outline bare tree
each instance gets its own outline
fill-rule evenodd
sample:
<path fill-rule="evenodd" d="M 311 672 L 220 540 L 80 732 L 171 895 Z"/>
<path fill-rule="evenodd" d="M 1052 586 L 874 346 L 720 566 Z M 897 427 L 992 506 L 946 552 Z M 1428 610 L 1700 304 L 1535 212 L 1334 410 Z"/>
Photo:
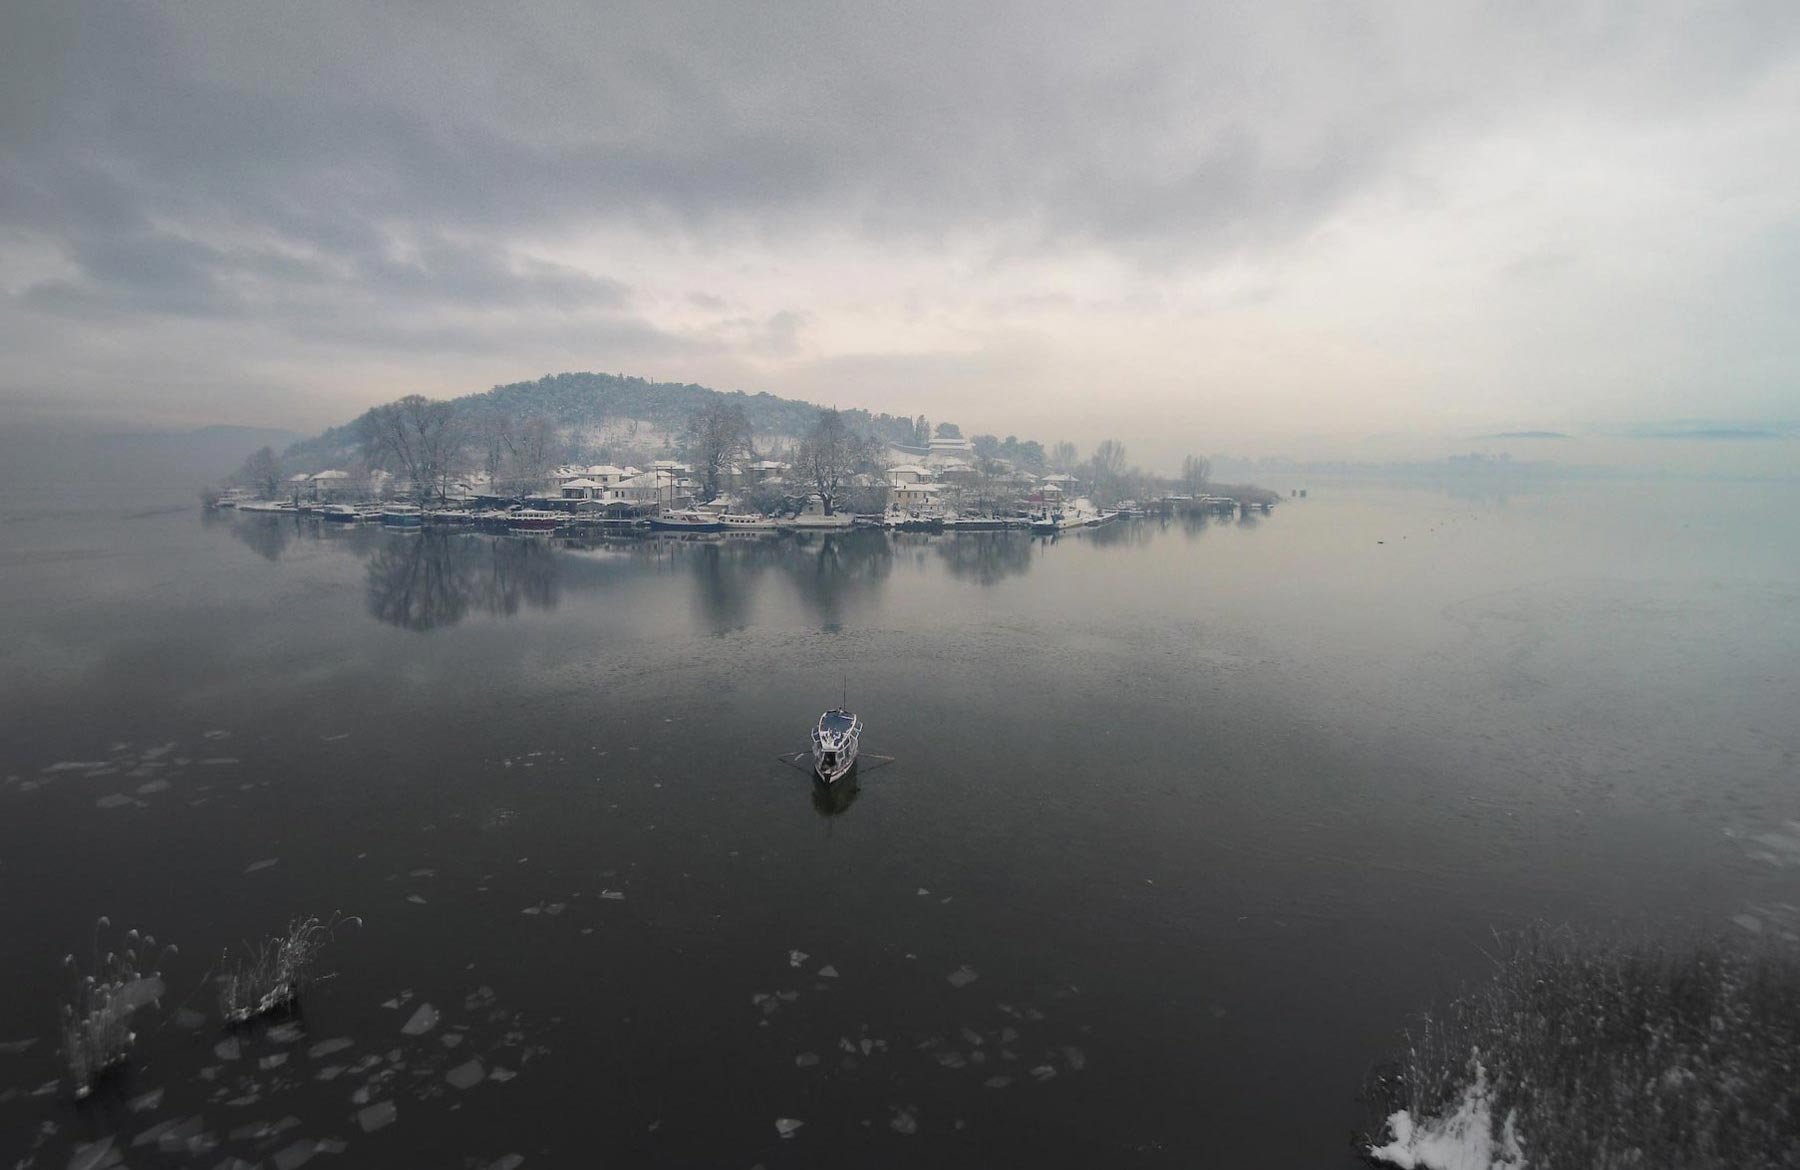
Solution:
<path fill-rule="evenodd" d="M 832 515 L 846 483 L 859 465 L 873 458 L 872 445 L 868 439 L 854 434 L 836 409 L 822 410 L 817 422 L 801 441 L 795 457 L 795 471 L 820 497 L 825 515 Z"/>
<path fill-rule="evenodd" d="M 682 441 L 682 447 L 700 479 L 706 500 L 718 498 L 724 480 L 732 465 L 751 454 L 751 432 L 747 416 L 739 404 L 722 400 L 716 400 L 694 413 L 689 419 Z"/>
<path fill-rule="evenodd" d="M 1072 472 L 1079 462 L 1079 453 L 1075 444 L 1067 441 L 1058 441 L 1052 448 L 1048 462 L 1053 469 L 1060 472 Z"/>
<path fill-rule="evenodd" d="M 1209 459 L 1203 456 L 1189 455 L 1184 458 L 1182 466 L 1182 481 L 1189 494 L 1196 494 L 1210 479 L 1212 469 Z"/>
<path fill-rule="evenodd" d="M 505 470 L 512 433 L 516 426 L 514 419 L 507 414 L 496 411 L 484 415 L 475 426 L 475 439 L 483 470 L 490 484 L 490 490 L 496 490 Z"/>
<path fill-rule="evenodd" d="M 509 430 L 507 441 L 514 482 L 525 493 L 541 489 L 550 471 L 556 439 L 556 428 L 548 419 L 537 417 Z"/>
<path fill-rule="evenodd" d="M 1001 503 L 1001 495 L 1010 484 L 1004 467 L 998 460 L 990 456 L 978 456 L 974 462 L 967 490 L 977 512 L 984 515 L 995 515 Z"/>
<path fill-rule="evenodd" d="M 265 445 L 248 457 L 239 473 L 242 479 L 249 483 L 264 499 L 275 499 L 282 491 L 282 465 L 272 448 Z"/>
<path fill-rule="evenodd" d="M 419 504 L 426 503 L 434 493 L 441 501 L 447 497 L 450 484 L 461 469 L 465 455 L 465 427 L 451 402 L 433 401 L 412 394 L 396 402 L 372 409 L 362 420 L 363 458 L 370 465 L 404 473 Z"/>
<path fill-rule="evenodd" d="M 1116 479 L 1124 470 L 1126 465 L 1126 449 L 1119 441 L 1111 439 L 1107 439 L 1098 444 L 1091 459 L 1094 474 L 1097 481 Z"/>

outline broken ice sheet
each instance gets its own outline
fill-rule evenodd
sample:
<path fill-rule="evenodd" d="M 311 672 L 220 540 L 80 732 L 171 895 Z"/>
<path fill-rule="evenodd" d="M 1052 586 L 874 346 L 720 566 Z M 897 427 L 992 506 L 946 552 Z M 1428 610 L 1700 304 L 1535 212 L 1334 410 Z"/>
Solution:
<path fill-rule="evenodd" d="M 349 1037 L 339 1037 L 321 1041 L 309 1047 L 307 1053 L 309 1058 L 318 1059 L 352 1047 L 353 1043 Z"/>
<path fill-rule="evenodd" d="M 947 981 L 955 988 L 963 988 L 977 980 L 979 976 L 978 972 L 966 964 L 946 976 Z"/>
<path fill-rule="evenodd" d="M 779 1118 L 774 1123 L 776 1129 L 781 1138 L 786 1139 L 791 1138 L 796 1131 L 803 1126 L 804 1122 L 798 1119 L 784 1118 Z"/>
<path fill-rule="evenodd" d="M 805 1068 L 813 1067 L 819 1064 L 819 1058 L 817 1054 L 812 1052 L 799 1053 L 795 1058 L 796 1067 Z"/>
<path fill-rule="evenodd" d="M 818 975 L 825 978 L 839 978 L 839 973 L 833 965 L 827 965 L 819 968 Z"/>
<path fill-rule="evenodd" d="M 911 1135 L 916 1133 L 918 1128 L 916 1119 L 911 1108 L 893 1107 L 893 1115 L 890 1120 L 890 1128 L 904 1135 Z"/>
<path fill-rule="evenodd" d="M 113 1149 L 113 1138 L 109 1136 L 92 1143 L 78 1144 L 69 1163 L 69 1170 L 101 1170 L 105 1167 L 120 1165 L 122 1161 L 117 1151 Z"/>
<path fill-rule="evenodd" d="M 525 1162 L 524 1156 L 516 1153 L 509 1153 L 487 1165 L 483 1170 L 515 1170 Z"/>
<path fill-rule="evenodd" d="M 444 1077 L 452 1086 L 462 1090 L 467 1090 L 482 1082 L 486 1077 L 486 1073 L 479 1059 L 472 1059 L 452 1069 Z"/>
<path fill-rule="evenodd" d="M 372 1104 L 358 1111 L 356 1115 L 357 1121 L 364 1132 L 374 1132 L 383 1128 L 390 1124 L 396 1119 L 397 1111 L 395 1104 L 391 1100 Z"/>
<path fill-rule="evenodd" d="M 109 810 L 130 805 L 134 803 L 133 797 L 117 793 L 99 798 L 96 802 L 97 807 L 105 810 Z"/>
<path fill-rule="evenodd" d="M 256 861 L 247 866 L 243 872 L 247 874 L 263 870 L 275 866 L 279 860 L 277 856 Z"/>
<path fill-rule="evenodd" d="M 804 952 L 797 950 L 790 950 L 788 957 L 789 957 L 790 967 L 797 968 L 806 961 L 809 956 Z"/>
<path fill-rule="evenodd" d="M 437 1011 L 430 1003 L 422 1003 L 401 1030 L 403 1034 L 411 1036 L 422 1035 L 436 1027 L 440 1016 Z"/>
<path fill-rule="evenodd" d="M 160 1106 L 164 1096 L 164 1089 L 158 1088 L 145 1093 L 131 1099 L 126 1103 L 131 1112 L 144 1112 L 154 1110 Z"/>

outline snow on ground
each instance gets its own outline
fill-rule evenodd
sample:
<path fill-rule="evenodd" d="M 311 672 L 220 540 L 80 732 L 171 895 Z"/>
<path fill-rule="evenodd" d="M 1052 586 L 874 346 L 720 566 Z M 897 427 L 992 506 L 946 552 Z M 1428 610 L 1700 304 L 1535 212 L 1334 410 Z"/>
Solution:
<path fill-rule="evenodd" d="M 1454 1113 L 1418 1124 L 1406 1109 L 1397 1111 L 1387 1119 L 1393 1140 L 1381 1147 L 1370 1147 L 1370 1156 L 1406 1170 L 1526 1170 L 1526 1163 L 1516 1135 L 1511 1112 L 1507 1115 L 1496 1143 L 1489 1089 L 1484 1068 L 1476 1062 L 1474 1082 L 1467 1087 Z"/>

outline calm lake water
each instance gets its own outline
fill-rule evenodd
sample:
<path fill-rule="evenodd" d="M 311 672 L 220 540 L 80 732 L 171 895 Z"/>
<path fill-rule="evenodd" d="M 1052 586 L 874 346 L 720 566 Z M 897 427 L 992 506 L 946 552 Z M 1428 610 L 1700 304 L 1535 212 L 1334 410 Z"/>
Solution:
<path fill-rule="evenodd" d="M 1247 522 L 1136 522 L 1049 541 L 1016 534 L 587 542 L 331 529 L 306 520 L 175 510 L 12 512 L 0 526 L 0 940 L 0 1159 L 61 1169 L 79 1144 L 109 1137 L 127 1165 L 487 1166 L 515 1154 L 528 1166 L 1351 1166 L 1364 1080 L 1414 1013 L 1482 974 L 1490 933 L 1537 920 L 1682 931 L 1794 930 L 1800 895 L 1800 494 L 1790 485 L 1564 485 L 1499 495 L 1329 484 Z M 131 1070 L 86 1110 L 49 1091 L 65 953 L 89 956 L 97 916 L 174 941 L 162 1011 L 142 1016 Z M 296 1025 L 223 1042 L 211 980 L 221 949 L 334 910 L 346 915 Z M 844 692 L 868 722 L 864 748 L 896 760 L 830 795 L 778 760 Z M 425 1003 L 436 1025 L 404 1035 Z"/>

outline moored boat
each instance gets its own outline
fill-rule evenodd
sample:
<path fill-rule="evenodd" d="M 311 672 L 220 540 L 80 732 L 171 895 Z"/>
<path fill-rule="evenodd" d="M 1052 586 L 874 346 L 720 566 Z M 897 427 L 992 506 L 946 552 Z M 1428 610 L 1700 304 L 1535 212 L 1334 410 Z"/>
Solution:
<path fill-rule="evenodd" d="M 822 713 L 811 735 L 815 777 L 829 785 L 836 782 L 851 771 L 856 762 L 863 725 L 859 717 L 839 706 Z"/>
<path fill-rule="evenodd" d="M 421 528 L 424 520 L 420 507 L 408 504 L 390 504 L 384 506 L 381 513 L 381 521 L 384 526 L 399 528 Z"/>
<path fill-rule="evenodd" d="M 650 518 L 649 522 L 652 529 L 664 531 L 705 532 L 721 532 L 725 527 L 719 516 L 693 509 L 676 509 Z"/>
<path fill-rule="evenodd" d="M 544 534 L 550 533 L 569 519 L 568 513 L 539 509 L 520 509 L 508 513 L 507 524 L 509 530 L 514 532 Z"/>
<path fill-rule="evenodd" d="M 355 523 L 363 518 L 355 507 L 347 504 L 327 504 L 320 509 L 320 514 L 325 521 L 339 523 Z"/>
<path fill-rule="evenodd" d="M 722 531 L 758 531 L 775 530 L 778 526 L 777 521 L 765 515 L 754 513 L 721 513 L 715 517 L 723 527 Z"/>

